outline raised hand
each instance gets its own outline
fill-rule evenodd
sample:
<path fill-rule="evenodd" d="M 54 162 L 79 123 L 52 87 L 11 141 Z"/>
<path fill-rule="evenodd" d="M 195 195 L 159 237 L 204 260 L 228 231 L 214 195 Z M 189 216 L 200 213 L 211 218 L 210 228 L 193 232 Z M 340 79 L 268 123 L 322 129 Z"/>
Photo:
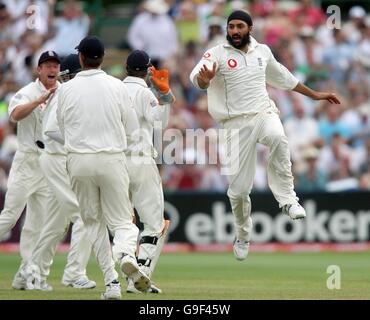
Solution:
<path fill-rule="evenodd" d="M 169 80 L 169 71 L 166 69 L 157 70 L 153 65 L 149 70 L 148 74 L 149 80 L 154 87 L 159 90 L 161 94 L 166 94 L 170 91 Z"/>
<path fill-rule="evenodd" d="M 331 103 L 335 104 L 339 104 L 341 103 L 339 99 L 336 95 L 337 94 L 325 92 L 318 92 L 317 95 L 317 97 L 315 97 L 315 100 L 326 100 L 330 102 Z"/>
<path fill-rule="evenodd" d="M 39 104 L 42 104 L 46 102 L 55 91 L 56 91 L 57 87 L 56 87 L 49 89 L 47 92 L 38 99 Z"/>
<path fill-rule="evenodd" d="M 205 87 L 209 85 L 210 81 L 215 77 L 217 67 L 215 62 L 214 62 L 211 70 L 206 67 L 208 66 L 204 65 L 203 65 L 198 74 L 198 82 L 201 87 Z"/>

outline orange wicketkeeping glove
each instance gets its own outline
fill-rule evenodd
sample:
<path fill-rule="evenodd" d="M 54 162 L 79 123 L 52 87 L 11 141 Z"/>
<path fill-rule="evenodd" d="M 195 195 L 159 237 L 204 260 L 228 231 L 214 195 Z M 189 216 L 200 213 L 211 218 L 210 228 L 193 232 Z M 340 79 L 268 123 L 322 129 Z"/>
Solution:
<path fill-rule="evenodd" d="M 154 66 L 153 66 L 149 68 L 149 81 L 155 86 L 157 90 L 159 90 L 161 94 L 166 94 L 168 93 L 170 89 L 169 84 L 169 73 L 167 69 L 156 70 Z"/>
<path fill-rule="evenodd" d="M 175 98 L 171 91 L 169 84 L 169 71 L 166 69 L 162 69 L 158 70 L 153 66 L 149 68 L 148 77 L 149 81 L 151 84 L 153 89 L 157 94 L 160 101 L 160 102 L 167 103 L 171 103 L 175 101 Z"/>

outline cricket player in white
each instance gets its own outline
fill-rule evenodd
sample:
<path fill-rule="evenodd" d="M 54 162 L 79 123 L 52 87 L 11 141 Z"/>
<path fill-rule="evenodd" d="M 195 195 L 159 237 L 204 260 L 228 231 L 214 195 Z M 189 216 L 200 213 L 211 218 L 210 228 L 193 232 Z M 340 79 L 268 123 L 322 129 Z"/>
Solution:
<path fill-rule="evenodd" d="M 126 68 L 128 75 L 123 81 L 127 87 L 139 121 L 141 139 L 140 143 L 129 139 L 126 154 L 130 185 L 129 190 L 132 202 L 144 227 L 141 235 L 138 256 L 138 262 L 142 270 L 151 278 L 162 249 L 169 224 L 169 220 L 164 220 L 164 199 L 161 179 L 154 159 L 158 155 L 153 145 L 153 135 L 155 122 L 157 127 L 163 128 L 168 125 L 170 106 L 174 99 L 168 83 L 168 70 L 155 70 L 151 65 L 150 59 L 146 52 L 139 50 L 135 50 L 127 57 Z M 149 88 L 146 82 L 148 75 L 148 69 L 151 83 L 159 97 L 160 102 Z M 129 279 L 128 283 L 127 292 L 135 293 L 139 292 L 134 287 L 133 283 Z M 152 283 L 148 293 L 162 293 L 160 289 Z"/>
<path fill-rule="evenodd" d="M 126 135 L 140 128 L 138 121 L 125 85 L 119 80 L 108 75 L 100 69 L 104 55 L 104 47 L 102 43 L 97 37 L 90 36 L 83 39 L 77 47 L 83 71 L 79 72 L 75 78 L 61 86 L 58 99 L 58 109 L 57 113 L 58 123 L 65 140 L 65 145 L 67 152 L 67 167 L 71 177 L 73 189 L 76 193 L 84 223 L 91 240 L 97 242 L 106 247 L 106 252 L 111 252 L 109 239 L 104 232 L 107 225 L 113 235 L 113 256 L 123 273 L 134 281 L 135 288 L 144 292 L 150 287 L 150 279 L 140 270 L 135 257 L 138 233 L 138 229 L 132 220 L 132 210 L 128 192 L 129 180 L 124 151 L 127 146 Z M 118 276 L 105 274 L 106 293 L 102 295 L 102 299 L 120 299 L 121 291 Z"/>
<path fill-rule="evenodd" d="M 63 145 L 65 141 L 60 141 L 61 137 L 60 131 L 58 127 L 56 114 L 58 94 L 60 83 L 58 82 L 58 87 L 56 91 L 50 98 L 44 111 L 43 120 L 43 141 L 45 145 L 45 151 L 40 157 L 40 163 L 41 167 L 53 196 L 49 202 L 47 217 L 32 255 L 30 267 L 26 278 L 33 277 L 32 281 L 27 281 L 27 289 L 40 289 L 37 283 L 43 283 L 49 274 L 51 265 L 56 249 L 57 245 L 63 237 L 68 229 L 70 222 L 73 222 L 71 237 L 71 243 L 66 265 L 63 276 L 62 284 L 79 289 L 90 289 L 95 287 L 96 283 L 88 279 L 86 275 L 86 268 L 91 254 L 92 244 L 87 238 L 83 222 L 81 218 L 77 199 L 73 191 L 67 169 L 67 153 Z M 61 63 L 61 72 L 70 80 L 77 71 L 81 70 L 78 55 L 74 54 L 66 57 Z M 54 139 L 50 138 L 50 134 Z"/>
<path fill-rule="evenodd" d="M 208 99 L 208 111 L 226 130 L 228 149 L 233 145 L 232 141 L 239 140 L 238 153 L 230 149 L 232 168 L 238 168 L 229 175 L 229 183 L 228 194 L 235 219 L 236 239 L 234 243 L 234 253 L 237 260 L 245 260 L 248 253 L 252 227 L 250 193 L 252 188 L 255 171 L 256 159 L 256 144 L 260 143 L 269 147 L 270 151 L 267 170 L 269 186 L 282 211 L 293 219 L 300 219 L 306 216 L 304 208 L 298 203 L 298 199 L 294 191 L 293 179 L 287 138 L 284 132 L 277 107 L 269 97 L 266 88 L 266 83 L 275 87 L 282 89 L 295 91 L 317 100 L 327 100 L 332 103 L 340 103 L 335 94 L 314 91 L 300 83 L 284 66 L 277 62 L 268 46 L 257 42 L 250 34 L 253 24 L 250 15 L 243 11 L 234 11 L 228 18 L 227 25 L 227 37 L 228 43 L 221 44 L 208 50 L 192 72 L 189 78 L 195 86 L 202 89 L 207 89 Z"/>
<path fill-rule="evenodd" d="M 18 148 L 13 161 L 8 180 L 8 189 L 6 194 L 4 207 L 0 215 L 0 237 L 12 229 L 18 220 L 27 203 L 26 219 L 21 233 L 20 244 L 20 252 L 22 259 L 21 265 L 12 283 L 13 289 L 26 289 L 26 279 L 22 274 L 30 259 L 44 223 L 47 207 L 51 194 L 39 164 L 39 158 L 42 151 L 42 111 L 51 95 L 55 92 L 60 60 L 54 51 L 46 51 L 40 56 L 37 69 L 38 79 L 18 91 L 11 100 L 8 109 L 11 121 L 17 122 L 17 130 Z M 44 291 L 49 289 L 45 283 L 39 284 Z"/>

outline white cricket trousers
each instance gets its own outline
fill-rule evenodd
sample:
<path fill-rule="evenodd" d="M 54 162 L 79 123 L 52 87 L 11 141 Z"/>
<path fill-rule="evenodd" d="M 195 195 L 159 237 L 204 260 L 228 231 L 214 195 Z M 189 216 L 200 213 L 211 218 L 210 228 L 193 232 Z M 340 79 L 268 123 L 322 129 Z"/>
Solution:
<path fill-rule="evenodd" d="M 70 223 L 73 222 L 71 238 L 71 244 L 67 260 L 67 264 L 64 271 L 63 280 L 69 282 L 73 282 L 86 275 L 86 267 L 88 263 L 91 252 L 91 245 L 86 236 L 84 225 L 80 216 L 79 208 L 77 200 L 72 188 L 66 165 L 67 159 L 66 155 L 58 154 L 50 154 L 45 152 L 40 157 L 40 164 L 52 194 L 45 223 L 33 253 L 32 262 L 40 268 L 40 272 L 42 279 L 46 279 L 49 274 L 52 261 L 58 244 L 65 235 Z"/>
<path fill-rule="evenodd" d="M 293 176 L 291 170 L 291 166 L 290 155 L 287 138 L 284 132 L 283 126 L 277 113 L 273 111 L 264 111 L 255 115 L 241 116 L 231 119 L 223 123 L 226 133 L 227 148 L 230 153 L 230 160 L 233 167 L 232 174 L 228 175 L 229 183 L 228 194 L 235 220 L 236 237 L 240 240 L 250 241 L 252 228 L 251 209 L 251 201 L 249 196 L 253 185 L 256 166 L 256 144 L 261 143 L 269 148 L 269 155 L 267 167 L 267 172 L 268 184 L 275 198 L 281 207 L 287 204 L 292 204 L 297 203 L 298 199 L 294 191 Z M 238 144 L 238 150 L 232 150 L 232 147 Z"/>
<path fill-rule="evenodd" d="M 50 192 L 39 164 L 39 153 L 33 152 L 28 153 L 17 151 L 14 157 L 9 175 L 7 193 L 6 191 L 4 207 L 0 215 L 0 236 L 2 236 L 7 232 L 12 229 L 18 220 L 27 204 L 26 217 L 21 233 L 20 242 L 20 252 L 22 260 L 21 265 L 21 269 L 29 262 L 43 226 L 47 208 L 47 203 L 50 197 Z"/>
<path fill-rule="evenodd" d="M 154 159 L 147 157 L 127 157 L 127 166 L 129 177 L 129 193 L 133 204 L 138 213 L 139 217 L 144 226 L 141 236 L 147 236 L 158 237 L 163 230 L 164 224 L 164 199 L 161 179 Z"/>
<path fill-rule="evenodd" d="M 114 271 L 114 263 L 107 230 L 106 225 L 113 234 L 113 256 L 115 261 L 119 262 L 123 254 L 134 256 L 136 250 L 138 233 L 138 229 L 132 220 L 132 209 L 128 194 L 129 182 L 125 155 L 122 153 L 111 154 L 105 153 L 86 154 L 68 153 L 67 167 L 71 177 L 73 190 L 75 191 L 80 207 L 81 215 L 89 237 L 94 244 L 92 249 L 99 248 L 99 252 L 105 253 L 105 255 L 97 256 L 98 262 L 102 259 L 109 260 Z M 110 280 L 103 269 L 106 284 L 119 277 L 115 271 L 116 277 Z"/>
<path fill-rule="evenodd" d="M 164 199 L 161 179 L 154 159 L 150 157 L 127 157 L 127 165 L 130 182 L 129 185 L 129 192 L 134 206 L 144 227 L 141 233 L 141 238 L 146 236 L 159 238 L 164 228 Z M 142 243 L 140 246 L 138 258 L 140 260 L 145 260 L 150 259 L 152 262 L 156 256 L 157 246 L 149 243 Z"/>

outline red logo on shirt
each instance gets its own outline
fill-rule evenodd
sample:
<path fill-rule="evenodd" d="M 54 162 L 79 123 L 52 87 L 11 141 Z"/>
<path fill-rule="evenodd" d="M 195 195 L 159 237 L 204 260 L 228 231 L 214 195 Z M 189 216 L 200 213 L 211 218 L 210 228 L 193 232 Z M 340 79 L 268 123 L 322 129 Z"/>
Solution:
<path fill-rule="evenodd" d="M 203 58 L 207 59 L 208 58 L 212 55 L 208 52 L 206 52 L 203 56 Z"/>
<path fill-rule="evenodd" d="M 228 62 L 227 61 L 229 67 L 231 68 L 235 68 L 237 65 L 237 61 L 234 59 L 229 59 Z"/>

